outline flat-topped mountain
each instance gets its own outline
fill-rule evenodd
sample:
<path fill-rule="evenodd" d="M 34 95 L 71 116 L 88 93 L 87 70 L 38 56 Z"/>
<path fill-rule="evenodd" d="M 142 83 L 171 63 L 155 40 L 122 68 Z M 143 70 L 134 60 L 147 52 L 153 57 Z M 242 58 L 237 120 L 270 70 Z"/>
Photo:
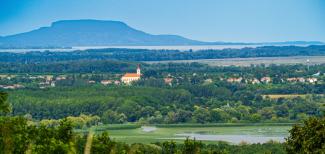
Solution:
<path fill-rule="evenodd" d="M 259 44 L 272 45 L 279 45 L 288 44 L 292 45 L 299 44 L 299 45 L 306 44 L 323 44 L 320 42 L 307 42 L 303 41 L 295 42 L 285 42 L 263 43 L 243 43 L 221 42 L 205 42 L 188 39 L 177 35 L 152 35 L 139 30 L 137 30 L 120 21 L 84 20 L 64 20 L 55 22 L 49 27 L 44 27 L 28 32 L 2 37 L 0 35 L 0 48 L 27 48 L 40 47 L 44 48 L 57 47 L 89 46 L 156 46 L 160 45 L 164 46 L 177 45 L 255 45 Z"/>
<path fill-rule="evenodd" d="M 175 35 L 152 35 L 135 29 L 122 22 L 116 21 L 85 20 L 65 20 L 52 23 L 51 27 L 44 27 L 28 32 L 4 37 L 0 38 L 0 46 L 15 47 L 29 47 L 36 46 L 49 47 L 54 46 L 58 47 L 85 46 L 97 46 L 120 45 L 197 45 L 204 44 L 203 42 L 187 39 L 183 37 Z"/>

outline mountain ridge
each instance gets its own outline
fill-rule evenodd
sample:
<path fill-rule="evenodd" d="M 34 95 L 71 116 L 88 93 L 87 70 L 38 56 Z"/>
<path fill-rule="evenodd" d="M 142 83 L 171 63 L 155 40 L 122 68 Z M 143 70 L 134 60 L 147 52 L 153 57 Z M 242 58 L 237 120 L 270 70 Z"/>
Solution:
<path fill-rule="evenodd" d="M 0 47 L 5 48 L 14 48 L 43 47 L 62 47 L 85 46 L 152 46 L 175 45 L 257 45 L 261 43 L 252 43 L 230 42 L 205 42 L 186 38 L 178 35 L 164 34 L 156 35 L 150 34 L 140 30 L 134 29 L 125 23 L 120 21 L 104 20 L 82 19 L 80 20 L 62 20 L 54 22 L 48 27 L 43 27 L 27 32 L 6 36 L 0 36 Z M 283 42 L 263 43 L 271 45 L 276 44 L 280 45 L 283 44 L 310 44 L 312 45 L 323 44 L 322 42 L 314 41 L 307 42 L 305 41 L 295 41 L 291 42 Z"/>

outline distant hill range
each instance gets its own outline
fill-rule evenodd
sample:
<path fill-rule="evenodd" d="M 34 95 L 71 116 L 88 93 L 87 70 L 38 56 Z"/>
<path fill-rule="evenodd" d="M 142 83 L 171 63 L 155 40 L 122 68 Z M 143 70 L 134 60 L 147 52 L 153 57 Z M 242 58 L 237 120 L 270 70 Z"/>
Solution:
<path fill-rule="evenodd" d="M 310 42 L 301 41 L 289 42 L 257 43 L 243 43 L 221 42 L 206 42 L 188 39 L 177 35 L 153 35 L 133 28 L 122 22 L 118 21 L 85 20 L 64 20 L 55 22 L 49 27 L 44 27 L 28 32 L 8 36 L 0 37 L 0 48 L 33 48 L 38 47 L 45 48 L 62 47 L 85 46 L 150 46 L 169 45 L 167 46 L 176 45 L 258 45 L 262 44 L 269 45 L 320 45 L 324 43 L 318 41 Z"/>

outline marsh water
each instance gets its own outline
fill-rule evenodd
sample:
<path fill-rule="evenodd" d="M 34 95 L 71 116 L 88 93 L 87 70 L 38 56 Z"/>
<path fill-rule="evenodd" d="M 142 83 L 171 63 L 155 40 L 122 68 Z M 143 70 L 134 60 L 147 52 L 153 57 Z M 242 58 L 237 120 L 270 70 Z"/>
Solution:
<path fill-rule="evenodd" d="M 265 143 L 270 141 L 283 142 L 285 141 L 285 137 L 287 136 L 276 136 L 258 135 L 224 135 L 202 134 L 192 133 L 188 134 L 184 133 L 185 134 L 175 134 L 175 136 L 180 136 L 177 138 L 177 137 L 173 139 L 185 139 L 187 137 L 198 140 L 205 141 L 222 141 L 229 142 L 234 144 L 247 143 Z"/>
<path fill-rule="evenodd" d="M 150 127 L 146 126 L 141 128 L 142 132 L 149 133 L 153 133 L 157 132 L 157 134 L 162 134 L 159 132 L 169 132 L 170 136 L 166 137 L 167 136 L 155 138 L 158 139 L 167 140 L 183 140 L 189 137 L 189 138 L 204 141 L 223 141 L 228 142 L 233 144 L 248 143 L 265 143 L 270 141 L 270 140 L 278 142 L 284 142 L 286 137 L 288 136 L 288 130 L 291 128 L 288 126 L 251 126 L 245 127 L 247 126 L 239 127 L 214 127 L 208 128 L 204 127 L 200 128 L 164 128 Z"/>

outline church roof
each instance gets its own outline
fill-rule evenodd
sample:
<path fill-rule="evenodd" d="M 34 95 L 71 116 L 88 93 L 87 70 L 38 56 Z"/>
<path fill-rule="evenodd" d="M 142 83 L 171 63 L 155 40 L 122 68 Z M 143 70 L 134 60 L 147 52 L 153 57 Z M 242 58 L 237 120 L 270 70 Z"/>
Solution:
<path fill-rule="evenodd" d="M 136 73 L 127 73 L 122 77 L 140 77 L 140 75 Z"/>

